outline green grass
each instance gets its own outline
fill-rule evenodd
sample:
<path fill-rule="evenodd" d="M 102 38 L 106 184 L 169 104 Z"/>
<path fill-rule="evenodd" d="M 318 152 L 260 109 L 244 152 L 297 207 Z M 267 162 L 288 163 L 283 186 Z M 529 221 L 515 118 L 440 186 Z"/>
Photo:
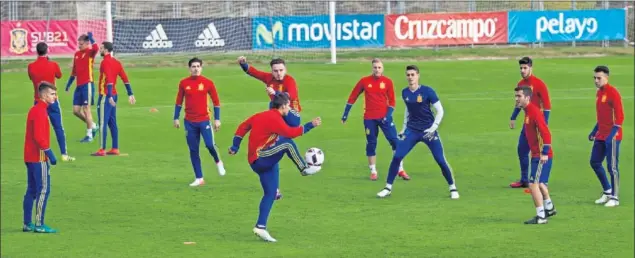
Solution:
<path fill-rule="evenodd" d="M 422 70 L 422 82 L 435 88 L 444 105 L 445 117 L 440 129 L 447 157 L 453 168 L 461 196 L 460 200 L 450 200 L 444 179 L 426 147 L 418 146 L 405 160 L 405 165 L 413 180 L 408 182 L 397 180 L 392 197 L 380 201 L 374 196 L 383 186 L 391 155 L 389 144 L 380 136 L 377 153 L 380 181 L 368 181 L 361 100 L 354 106 L 348 124 L 342 125 L 339 120 L 347 97 L 357 79 L 371 71 L 367 61 L 344 62 L 335 66 L 320 64 L 289 64 L 289 72 L 299 82 L 303 121 L 316 116 L 322 116 L 323 125 L 296 141 L 302 150 L 315 146 L 325 150 L 326 162 L 320 174 L 302 178 L 287 159 L 282 162 L 281 183 L 284 199 L 275 203 L 269 222 L 270 231 L 280 242 L 273 244 L 262 243 L 251 232 L 262 192 L 257 178 L 246 162 L 246 142 L 238 156 L 221 155 L 228 171 L 225 177 L 218 177 L 212 160 L 201 146 L 206 186 L 198 188 L 188 187 L 193 178 L 183 131 L 172 127 L 172 115 L 177 82 L 188 73 L 185 67 L 138 67 L 127 69 L 137 97 L 137 105 L 131 106 L 121 99 L 118 111 L 122 152 L 130 156 L 97 158 L 88 155 L 97 149 L 97 143 L 79 144 L 85 128 L 71 113 L 71 94 L 60 93 L 69 148 L 77 162 L 60 164 L 52 170 L 52 189 L 45 222 L 62 231 L 55 235 L 40 235 L 21 232 L 22 211 L 21 205 L 25 187 L 25 168 L 22 158 L 25 116 L 31 105 L 32 87 L 23 71 L 2 73 L 2 117 L 1 240 L 3 257 L 31 257 L 37 253 L 47 257 L 436 257 L 506 257 L 527 254 L 546 257 L 633 257 L 633 82 L 633 61 L 631 57 L 614 57 L 536 60 L 535 73 L 546 81 L 550 89 L 553 106 L 550 120 L 555 158 L 550 184 L 552 197 L 559 212 L 547 225 L 533 226 L 523 225 L 535 212 L 530 195 L 506 186 L 518 177 L 516 146 L 519 130 L 508 129 L 508 120 L 513 104 L 512 90 L 519 78 L 516 61 L 472 61 L 418 62 Z M 611 67 L 611 81 L 622 93 L 626 115 L 621 156 L 621 207 L 610 209 L 593 204 L 602 190 L 588 163 L 591 145 L 586 139 L 595 121 L 595 93 L 591 71 L 599 63 Z M 238 123 L 250 115 L 265 108 L 267 99 L 262 84 L 244 74 L 236 64 L 208 67 L 203 74 L 215 80 L 222 102 L 222 129 L 215 137 L 219 148 L 225 153 Z M 400 89 L 405 85 L 403 68 L 408 62 L 386 62 L 386 73 Z M 402 118 L 404 105 L 399 100 L 394 116 L 398 122 Z M 69 71 L 64 69 L 65 76 L 58 84 L 64 84 Z M 52 133 L 53 148 L 59 155 L 55 139 Z M 149 108 L 157 108 L 159 112 L 151 113 Z M 192 240 L 196 245 L 183 245 Z"/>

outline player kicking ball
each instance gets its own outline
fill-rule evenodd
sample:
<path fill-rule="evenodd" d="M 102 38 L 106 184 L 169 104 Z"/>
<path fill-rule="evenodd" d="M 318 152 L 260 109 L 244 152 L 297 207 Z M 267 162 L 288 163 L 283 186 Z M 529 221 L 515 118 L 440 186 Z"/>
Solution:
<path fill-rule="evenodd" d="M 529 186 L 536 209 L 537 215 L 531 219 L 523 223 L 528 224 L 547 224 L 547 218 L 556 215 L 556 210 L 550 198 L 547 185 L 551 170 L 553 153 L 551 146 L 551 135 L 547 125 L 543 114 L 538 106 L 531 102 L 532 94 L 532 89 L 527 86 L 515 87 L 515 97 L 516 105 L 525 111 L 524 132 L 530 149 L 531 161 L 531 171 L 529 177 Z"/>
<path fill-rule="evenodd" d="M 381 198 L 389 196 L 392 191 L 392 186 L 397 175 L 400 163 L 413 148 L 417 143 L 422 142 L 426 144 L 432 153 L 435 160 L 439 166 L 449 186 L 450 196 L 453 199 L 458 199 L 459 195 L 452 173 L 452 171 L 445 157 L 442 143 L 439 135 L 437 129 L 444 115 L 444 111 L 440 101 L 435 91 L 430 87 L 419 84 L 419 68 L 413 64 L 406 67 L 406 74 L 408 82 L 408 87 L 402 90 L 402 98 L 406 105 L 406 110 L 405 123 L 407 127 L 404 132 L 402 140 L 398 142 L 396 151 L 391 162 L 385 188 L 376 195 Z M 432 105 L 436 111 L 436 117 L 431 110 Z"/>
<path fill-rule="evenodd" d="M 290 127 L 283 119 L 291 111 L 289 95 L 285 92 L 274 95 L 271 110 L 258 113 L 250 117 L 239 125 L 233 139 L 233 144 L 229 149 L 229 155 L 235 155 L 238 151 L 243 137 L 250 132 L 248 146 L 248 161 L 253 171 L 258 174 L 264 194 L 259 205 L 259 217 L 252 232 L 268 243 L 278 241 L 270 235 L 267 229 L 267 221 L 276 197 L 279 181 L 279 162 L 286 155 L 293 161 L 303 176 L 311 175 L 320 171 L 321 167 L 308 165 L 292 139 L 303 135 L 322 123 L 319 117 L 301 126 Z"/>

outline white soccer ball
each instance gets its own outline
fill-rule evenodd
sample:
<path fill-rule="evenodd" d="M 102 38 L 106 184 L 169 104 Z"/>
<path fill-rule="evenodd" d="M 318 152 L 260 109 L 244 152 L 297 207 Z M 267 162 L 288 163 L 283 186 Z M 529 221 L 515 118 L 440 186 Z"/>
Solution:
<path fill-rule="evenodd" d="M 311 166 L 321 167 L 324 161 L 324 154 L 322 150 L 318 148 L 312 147 L 307 150 L 305 154 L 305 158 L 308 165 Z"/>

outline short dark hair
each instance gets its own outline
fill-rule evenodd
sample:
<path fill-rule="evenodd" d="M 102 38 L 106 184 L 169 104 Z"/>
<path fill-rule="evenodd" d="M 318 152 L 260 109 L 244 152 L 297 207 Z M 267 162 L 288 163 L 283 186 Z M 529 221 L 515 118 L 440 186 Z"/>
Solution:
<path fill-rule="evenodd" d="M 371 62 L 373 64 L 378 63 L 382 63 L 382 61 L 378 58 L 373 58 Z"/>
<path fill-rule="evenodd" d="M 202 66 L 203 65 L 203 61 L 200 59 L 196 57 L 193 58 L 188 61 L 188 67 L 191 67 L 193 63 L 198 63 Z"/>
<path fill-rule="evenodd" d="M 531 67 L 532 65 L 533 67 L 533 60 L 529 57 L 522 57 L 518 62 L 519 65 L 527 65 Z"/>
<path fill-rule="evenodd" d="M 272 108 L 277 109 L 285 105 L 290 103 L 290 99 L 288 94 L 285 92 L 280 92 L 275 95 L 272 101 Z"/>
<path fill-rule="evenodd" d="M 597 66 L 594 70 L 594 72 L 599 73 L 597 72 L 602 72 L 606 74 L 607 75 L 609 75 L 610 71 L 609 73 L 609 68 L 607 66 L 601 65 L 599 66 Z"/>
<path fill-rule="evenodd" d="M 533 95 L 533 91 L 532 91 L 531 87 L 527 86 L 519 86 L 514 89 L 516 91 L 522 91 L 524 96 L 527 97 L 531 97 Z"/>
<path fill-rule="evenodd" d="M 270 62 L 270 67 L 271 67 L 276 64 L 281 64 L 286 65 L 284 60 L 280 58 L 274 58 L 276 59 L 272 59 Z"/>
<path fill-rule="evenodd" d="M 108 41 L 105 41 L 102 43 L 104 48 L 110 53 L 113 52 L 114 48 L 114 47 L 113 43 Z"/>
<path fill-rule="evenodd" d="M 42 93 L 47 89 L 51 89 L 56 91 L 57 90 L 56 86 L 51 83 L 46 81 L 41 81 L 38 87 L 38 93 Z"/>
<path fill-rule="evenodd" d="M 89 41 L 89 37 L 85 34 L 83 34 L 78 37 L 78 41 Z"/>
<path fill-rule="evenodd" d="M 36 49 L 38 56 L 43 56 L 47 54 L 48 52 L 48 46 L 45 42 L 41 42 L 36 45 Z"/>
<path fill-rule="evenodd" d="M 417 71 L 416 72 L 418 75 L 419 73 L 419 68 L 415 65 L 410 65 L 406 66 L 406 71 L 411 70 Z"/>

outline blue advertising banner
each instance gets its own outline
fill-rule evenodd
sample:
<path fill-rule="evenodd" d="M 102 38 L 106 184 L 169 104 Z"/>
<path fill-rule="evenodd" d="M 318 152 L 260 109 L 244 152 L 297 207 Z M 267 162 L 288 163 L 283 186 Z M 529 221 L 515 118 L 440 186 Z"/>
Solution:
<path fill-rule="evenodd" d="M 252 17 L 252 45 L 254 50 L 273 49 L 295 49 L 318 48 L 330 48 L 331 32 L 328 15 L 321 15 L 317 16 L 294 16 L 272 17 Z M 384 47 L 384 15 L 362 14 L 358 15 L 336 15 L 336 44 L 338 48 L 357 48 L 380 47 Z"/>
<path fill-rule="evenodd" d="M 195 19 L 191 18 L 177 19 L 168 19 L 140 19 L 132 20 L 122 19 L 113 21 L 115 51 L 122 53 L 182 52 L 213 51 L 248 50 L 252 49 L 251 42 L 251 22 L 249 18 L 213 18 Z"/>
<path fill-rule="evenodd" d="M 604 9 L 602 10 L 534 11 L 512 11 L 508 12 L 508 24 L 509 28 L 508 37 L 508 43 L 555 42 L 586 41 L 617 40 L 622 40 L 625 36 L 625 24 L 626 14 L 624 9 Z"/>

